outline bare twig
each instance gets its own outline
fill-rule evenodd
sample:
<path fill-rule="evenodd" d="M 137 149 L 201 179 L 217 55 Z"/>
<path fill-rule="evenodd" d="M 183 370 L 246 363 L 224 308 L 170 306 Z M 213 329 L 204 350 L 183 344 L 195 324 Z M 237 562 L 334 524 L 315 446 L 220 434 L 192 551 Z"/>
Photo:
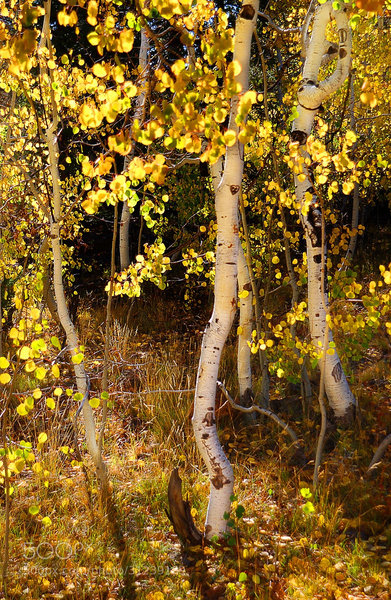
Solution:
<path fill-rule="evenodd" d="M 217 380 L 217 384 L 220 390 L 221 390 L 231 406 L 235 409 L 241 412 L 245 413 L 249 413 L 258 412 L 259 414 L 267 416 L 274 420 L 282 429 L 288 433 L 292 440 L 294 445 L 299 449 L 301 449 L 301 445 L 295 433 L 292 428 L 270 409 L 262 408 L 257 405 L 253 405 L 249 407 L 245 407 L 240 405 L 236 403 L 230 395 L 223 383 Z"/>
<path fill-rule="evenodd" d="M 376 450 L 374 454 L 370 464 L 366 473 L 370 473 L 377 469 L 381 463 L 381 460 L 387 448 L 391 443 L 391 432 L 383 440 Z"/>

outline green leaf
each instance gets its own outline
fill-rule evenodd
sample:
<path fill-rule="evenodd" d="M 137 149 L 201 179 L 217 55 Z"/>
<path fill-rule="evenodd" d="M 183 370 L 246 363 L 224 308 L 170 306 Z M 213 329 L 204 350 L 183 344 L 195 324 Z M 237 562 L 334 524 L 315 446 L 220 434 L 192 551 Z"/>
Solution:
<path fill-rule="evenodd" d="M 302 508 L 303 512 L 307 515 L 309 515 L 315 512 L 315 508 L 313 504 L 311 504 L 313 503 L 308 501 Z"/>
<path fill-rule="evenodd" d="M 60 350 L 61 350 L 61 345 L 59 340 L 57 336 L 52 336 L 51 338 L 51 342 L 53 346 L 54 347 Z"/>
<path fill-rule="evenodd" d="M 236 516 L 238 519 L 242 518 L 245 512 L 245 508 L 241 505 L 238 505 L 236 509 Z"/>
<path fill-rule="evenodd" d="M 101 394 L 101 399 L 103 400 L 107 400 L 109 399 L 109 395 L 108 392 L 104 391 Z"/>
<path fill-rule="evenodd" d="M 248 577 L 246 573 L 245 572 L 241 572 L 239 575 L 238 581 L 240 582 L 244 582 L 247 581 Z"/>
<path fill-rule="evenodd" d="M 25 405 L 28 410 L 32 410 L 34 407 L 34 398 L 32 397 L 27 397 L 24 402 Z"/>
<path fill-rule="evenodd" d="M 38 514 L 40 509 L 39 506 L 35 505 L 33 505 L 29 507 L 29 513 L 32 515 L 36 515 Z"/>
<path fill-rule="evenodd" d="M 302 488 L 301 487 L 300 492 L 303 498 L 307 499 L 312 497 L 312 494 L 309 488 Z"/>

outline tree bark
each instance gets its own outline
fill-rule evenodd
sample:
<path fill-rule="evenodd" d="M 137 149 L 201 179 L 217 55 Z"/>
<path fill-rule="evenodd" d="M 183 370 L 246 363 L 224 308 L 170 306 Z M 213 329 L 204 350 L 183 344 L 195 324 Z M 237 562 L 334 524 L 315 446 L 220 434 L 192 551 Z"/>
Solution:
<path fill-rule="evenodd" d="M 215 413 L 215 395 L 221 354 L 232 324 L 237 307 L 237 266 L 238 244 L 238 197 L 242 182 L 243 166 L 243 147 L 238 140 L 234 145 L 226 148 L 224 171 L 215 196 L 216 214 L 218 229 L 217 238 L 215 288 L 213 313 L 204 333 L 197 377 L 193 417 L 192 421 L 197 445 L 207 467 L 210 480 L 210 495 L 205 527 L 205 536 L 209 539 L 215 535 L 221 535 L 227 530 L 227 520 L 223 518 L 225 513 L 229 513 L 234 480 L 232 467 L 220 444 L 216 428 Z M 254 0 L 242 7 L 236 23 L 233 60 L 238 61 L 242 71 L 235 77 L 243 92 L 247 91 L 252 34 L 255 26 L 258 7 L 258 0 Z M 238 108 L 239 96 L 235 96 L 231 102 L 229 129 L 238 133 L 238 127 L 235 120 Z"/>
<path fill-rule="evenodd" d="M 136 100 L 136 104 L 134 114 L 134 119 L 142 120 L 148 91 L 148 61 L 149 39 L 146 34 L 144 27 L 141 31 L 141 37 L 139 57 L 139 67 L 141 75 L 140 88 L 140 92 Z M 125 270 L 129 267 L 130 263 L 129 236 L 130 216 L 131 215 L 128 204 L 124 199 L 121 215 L 119 234 L 119 242 L 120 264 L 121 270 Z M 134 145 L 132 151 L 125 157 L 123 170 L 126 171 L 130 162 L 134 156 Z"/>
<path fill-rule="evenodd" d="M 48 150 L 48 159 L 51 178 L 52 194 L 52 208 L 50 216 L 50 233 L 53 256 L 53 284 L 58 314 L 66 335 L 67 344 L 72 357 L 79 352 L 79 341 L 75 327 L 70 317 L 66 301 L 62 273 L 62 258 L 60 229 L 61 225 L 61 217 L 62 195 L 58 163 L 59 151 L 57 140 L 58 117 L 57 108 L 52 88 L 50 88 L 50 102 L 51 122 L 44 131 L 45 139 Z M 79 364 L 73 364 L 78 392 L 82 394 L 83 398 L 82 408 L 84 421 L 87 446 L 95 466 L 103 497 L 107 494 L 108 486 L 107 469 L 100 453 L 96 438 L 96 429 L 93 411 L 88 401 L 89 388 L 87 375 L 85 370 L 84 361 Z M 40 45 L 46 45 L 52 59 L 52 50 L 50 38 L 50 20 L 51 4 L 50 0 L 45 3 L 45 14 Z M 41 67 L 41 73 L 45 75 L 45 68 Z"/>
<path fill-rule="evenodd" d="M 309 162 L 309 155 L 306 149 L 306 141 L 311 132 L 315 116 L 322 103 L 342 85 L 348 75 L 351 51 L 351 36 L 346 9 L 334 10 L 332 1 L 317 7 L 314 18 L 311 37 L 307 42 L 303 72 L 303 78 L 298 90 L 298 116 L 293 123 L 292 134 L 292 153 L 296 159 L 295 180 L 296 198 L 301 207 L 301 218 L 306 238 L 308 273 L 308 306 L 311 337 L 315 346 L 325 353 L 333 340 L 332 332 L 329 331 L 326 347 L 324 336 L 326 328 L 326 318 L 328 311 L 327 275 L 322 282 L 322 263 L 327 264 L 326 246 L 322 247 L 321 238 L 322 220 L 321 203 L 314 189 L 306 162 Z M 327 397 L 336 418 L 350 420 L 354 411 L 355 399 L 350 389 L 337 352 L 326 355 L 324 378 Z M 336 70 L 326 79 L 318 82 L 319 70 L 325 56 L 335 48 L 327 39 L 325 34 L 327 25 L 334 18 L 336 22 L 339 42 Z M 300 182 L 300 174 L 305 176 Z"/>
<path fill-rule="evenodd" d="M 240 331 L 238 335 L 238 347 L 237 362 L 240 404 L 245 407 L 252 406 L 253 402 L 252 372 L 251 365 L 251 351 L 250 346 L 253 324 L 253 297 L 250 277 L 246 260 L 243 249 L 239 242 L 238 249 L 238 287 L 239 293 L 244 291 L 249 293 L 246 297 L 240 298 L 239 303 L 239 323 Z M 251 413 L 244 413 L 245 422 L 250 425 L 254 424 L 256 420 L 255 412 Z"/>

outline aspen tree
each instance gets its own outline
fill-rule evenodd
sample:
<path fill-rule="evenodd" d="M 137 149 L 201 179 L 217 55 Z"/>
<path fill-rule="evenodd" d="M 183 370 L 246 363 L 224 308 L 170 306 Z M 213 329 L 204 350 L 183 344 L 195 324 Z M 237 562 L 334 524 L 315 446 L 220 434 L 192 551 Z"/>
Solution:
<path fill-rule="evenodd" d="M 232 467 L 221 446 L 218 437 L 215 418 L 215 397 L 221 353 L 232 325 L 237 306 L 238 209 L 238 199 L 242 181 L 244 146 L 237 140 L 234 144 L 226 148 L 223 174 L 215 196 L 216 214 L 218 228 L 217 236 L 215 292 L 213 313 L 204 333 L 197 377 L 193 419 L 193 425 L 197 445 L 207 467 L 210 480 L 210 495 L 205 527 L 205 534 L 207 538 L 224 533 L 228 525 L 224 515 L 229 512 L 234 480 Z M 240 85 L 243 94 L 248 88 L 249 67 L 252 35 L 254 30 L 259 2 L 254 0 L 242 5 L 236 24 L 235 33 L 233 60 L 239 66 L 236 80 Z M 237 95 L 232 97 L 228 129 L 238 134 L 236 119 L 240 97 Z"/>
<path fill-rule="evenodd" d="M 53 257 L 53 285 L 59 319 L 66 335 L 67 345 L 73 359 L 73 364 L 78 392 L 82 395 L 82 410 L 85 428 L 86 441 L 89 452 L 94 463 L 104 499 L 106 499 L 108 488 L 107 468 L 103 460 L 96 438 L 96 427 L 93 411 L 88 401 L 89 391 L 89 382 L 83 360 L 79 361 L 75 357 L 80 354 L 80 346 L 76 329 L 70 317 L 64 290 L 61 241 L 62 203 L 62 194 L 58 161 L 59 151 L 57 136 L 59 121 L 57 106 L 52 87 L 50 84 L 50 104 L 47 109 L 51 119 L 43 132 L 48 151 L 48 159 L 51 178 L 52 206 L 50 213 L 50 233 Z M 50 18 L 51 10 L 51 0 L 44 3 L 45 12 L 40 44 L 41 48 L 46 47 L 50 58 L 53 59 L 53 51 L 51 43 Z M 46 68 L 46 64 L 41 62 L 41 77 L 43 82 L 48 79 L 48 83 L 52 84 L 50 72 Z"/>
<path fill-rule="evenodd" d="M 332 333 L 329 328 L 327 348 L 324 343 L 328 309 L 327 280 L 325 270 L 321 267 L 327 264 L 326 248 L 322 246 L 322 210 L 321 203 L 311 179 L 310 158 L 306 148 L 307 139 L 311 132 L 316 114 L 322 103 L 341 87 L 348 75 L 350 63 L 352 42 L 348 19 L 348 7 L 344 6 L 337 10 L 333 7 L 333 2 L 329 1 L 317 7 L 313 20 L 311 36 L 308 35 L 308 19 L 303 34 L 305 57 L 301 82 L 298 89 L 298 117 L 293 121 L 291 153 L 295 161 L 295 183 L 296 199 L 300 206 L 301 221 L 305 232 L 308 269 L 308 307 L 311 337 L 314 344 L 320 350 L 326 352 L 324 382 L 328 400 L 336 417 L 350 420 L 355 399 L 350 389 L 337 352 L 329 346 L 333 339 Z M 337 64 L 332 74 L 324 80 L 318 81 L 320 67 L 337 52 Z M 335 19 L 338 36 L 338 49 L 326 38 L 326 26 Z"/>
<path fill-rule="evenodd" d="M 134 120 L 143 121 L 144 109 L 148 93 L 148 60 L 149 40 L 146 34 L 145 27 L 141 31 L 141 38 L 139 56 L 140 88 L 139 94 L 137 98 L 134 113 Z M 121 270 L 127 269 L 130 264 L 129 239 L 130 213 L 129 206 L 124 199 L 121 215 L 119 235 L 119 244 L 120 262 Z M 126 157 L 124 161 L 124 171 L 126 171 L 134 155 L 134 145 L 132 151 Z"/>

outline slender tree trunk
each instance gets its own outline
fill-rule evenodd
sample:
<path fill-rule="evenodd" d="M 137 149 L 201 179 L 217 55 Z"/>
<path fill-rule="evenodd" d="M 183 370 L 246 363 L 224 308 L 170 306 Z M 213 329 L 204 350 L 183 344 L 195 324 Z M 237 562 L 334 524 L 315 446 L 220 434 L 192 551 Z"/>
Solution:
<path fill-rule="evenodd" d="M 245 292 L 249 294 L 244 297 L 240 297 L 239 304 L 239 324 L 240 330 L 238 336 L 238 353 L 237 360 L 240 404 L 245 407 L 252 406 L 253 402 L 252 374 L 251 363 L 251 351 L 249 343 L 251 340 L 253 325 L 253 297 L 250 276 L 244 252 L 240 242 L 238 248 L 238 293 Z M 256 422 L 255 412 L 251 413 L 244 413 L 245 422 L 250 425 Z"/>
<path fill-rule="evenodd" d="M 148 91 L 148 59 L 149 41 L 145 29 L 141 29 L 141 37 L 139 57 L 139 66 L 141 75 L 140 92 L 136 100 L 136 104 L 134 114 L 134 119 L 142 120 Z M 119 234 L 119 241 L 120 263 L 121 270 L 125 270 L 130 264 L 129 235 L 130 219 L 131 214 L 126 200 L 124 200 L 121 215 Z M 134 148 L 124 160 L 124 171 L 126 171 L 130 162 L 134 156 Z"/>
<path fill-rule="evenodd" d="M 57 140 L 58 117 L 57 108 L 52 88 L 50 88 L 51 100 L 50 108 L 52 121 L 44 131 L 45 139 L 48 150 L 48 159 L 51 178 L 52 192 L 52 208 L 50 216 L 50 233 L 53 256 L 53 284 L 58 314 L 66 335 L 68 348 L 72 356 L 79 353 L 79 341 L 75 327 L 70 317 L 66 301 L 62 273 L 61 228 L 61 219 L 62 195 L 58 163 L 59 151 Z M 80 364 L 73 364 L 75 374 L 77 389 L 83 396 L 83 403 L 82 407 L 85 429 L 87 446 L 95 466 L 104 499 L 108 490 L 108 482 L 106 466 L 102 458 L 96 438 L 96 429 L 93 411 L 88 401 L 89 385 L 83 360 Z M 45 5 L 45 15 L 40 45 L 46 45 L 52 59 L 52 50 L 50 38 L 50 18 L 51 4 L 50 0 Z"/>
<path fill-rule="evenodd" d="M 348 74 L 351 50 L 351 34 L 348 22 L 348 16 L 345 10 L 333 10 L 332 1 L 317 7 L 314 18 L 311 37 L 307 42 L 305 63 L 303 69 L 303 78 L 298 90 L 298 116 L 293 123 L 291 151 L 296 160 L 295 179 L 296 197 L 301 206 L 301 218 L 306 237 L 308 272 L 308 306 L 311 337 L 316 347 L 326 352 L 327 348 L 324 344 L 324 336 L 328 311 L 327 276 L 322 283 L 322 254 L 325 265 L 327 260 L 326 249 L 321 242 L 321 228 L 322 218 L 320 202 L 314 188 L 306 162 L 309 158 L 306 148 L 306 141 L 311 132 L 315 116 L 322 103 L 343 84 Z M 349 420 L 352 416 L 355 399 L 351 392 L 337 352 L 326 355 L 324 378 L 327 397 L 336 417 Z M 339 42 L 337 66 L 334 72 L 325 80 L 318 82 L 318 75 L 323 58 L 332 47 L 325 34 L 327 25 L 333 18 L 336 22 Z M 329 331 L 327 347 L 333 341 L 332 332 Z M 323 285 L 326 292 L 322 293 Z M 300 178 L 300 172 L 305 176 Z"/>
<path fill-rule="evenodd" d="M 238 248 L 238 292 L 248 291 L 248 296 L 239 299 L 239 322 L 240 332 L 238 335 L 238 343 L 237 362 L 240 404 L 246 407 L 251 406 L 253 402 L 252 372 L 251 365 L 251 350 L 248 342 L 251 342 L 251 338 L 253 321 L 253 297 L 252 288 L 249 270 L 243 249 L 239 241 Z M 215 164 L 210 166 L 210 170 L 213 189 L 216 195 L 223 171 L 223 162 L 221 158 Z M 244 419 L 247 424 L 254 424 L 257 416 L 253 413 L 244 413 Z"/>
<path fill-rule="evenodd" d="M 359 183 L 354 181 L 351 227 L 352 232 L 348 248 L 345 259 L 345 268 L 353 258 L 356 249 L 358 234 L 359 214 L 360 204 Z M 350 127 L 352 131 L 356 132 L 356 120 L 354 110 L 355 101 L 354 84 L 354 73 L 352 73 L 350 81 Z"/>
<path fill-rule="evenodd" d="M 238 197 L 242 182 L 243 166 L 243 146 L 237 141 L 234 145 L 226 149 L 224 171 L 215 196 L 217 225 L 218 225 L 216 259 L 215 292 L 213 313 L 204 333 L 197 377 L 193 419 L 193 426 L 197 445 L 207 467 L 210 480 L 210 495 L 205 527 L 205 534 L 207 538 L 225 533 L 227 526 L 227 520 L 223 518 L 225 513 L 229 513 L 233 488 L 233 469 L 220 444 L 216 428 L 215 413 L 215 399 L 219 365 L 222 351 L 231 327 L 237 306 L 237 265 L 238 243 Z M 241 71 L 236 77 L 236 81 L 240 83 L 242 92 L 247 91 L 252 36 L 258 11 L 258 0 L 254 0 L 242 7 L 236 23 L 233 59 L 241 65 Z M 229 129 L 239 132 L 235 121 L 240 97 L 236 96 L 232 99 L 229 123 Z"/>

